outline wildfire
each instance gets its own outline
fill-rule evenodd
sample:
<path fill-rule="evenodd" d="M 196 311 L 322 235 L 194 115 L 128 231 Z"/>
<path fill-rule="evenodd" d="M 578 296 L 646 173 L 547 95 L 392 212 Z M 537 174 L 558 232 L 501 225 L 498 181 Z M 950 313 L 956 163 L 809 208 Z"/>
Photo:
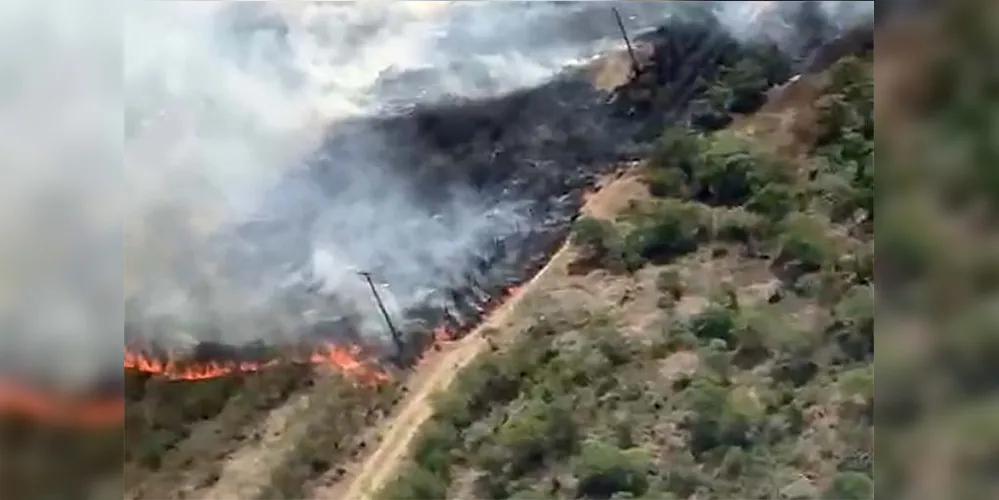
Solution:
<path fill-rule="evenodd" d="M 390 374 L 367 360 L 359 347 L 345 347 L 327 343 L 298 358 L 234 362 L 221 361 L 198 363 L 171 358 L 159 358 L 126 348 L 124 355 L 124 369 L 138 371 L 169 380 L 192 381 L 211 379 L 232 374 L 257 372 L 283 363 L 307 364 L 318 367 L 325 367 L 344 374 L 361 383 L 380 384 L 390 380 Z M 88 400 L 70 397 L 57 397 L 48 393 L 13 384 L 0 382 L 0 413 L 12 414 L 46 422 L 99 427 L 119 425 L 124 421 L 124 400 L 120 397 L 112 399 Z M 447 323 L 433 329 L 433 347 L 459 339 L 463 332 Z M 485 315 L 493 311 L 518 292 L 520 287 L 511 286 L 484 305 L 480 310 Z"/>
<path fill-rule="evenodd" d="M 19 385 L 0 382 L 0 410 L 7 414 L 57 424 L 70 424 L 97 427 L 119 424 L 124 420 L 124 401 L 119 398 L 94 400 L 67 396 L 59 396 L 43 392 Z"/>
<path fill-rule="evenodd" d="M 501 293 L 482 306 L 478 310 L 483 317 L 487 316 L 520 292 L 520 286 L 509 286 Z M 451 342 L 460 338 L 462 333 L 450 325 L 446 323 L 434 328 L 433 333 L 434 345 Z"/>
<path fill-rule="evenodd" d="M 124 357 L 124 368 L 133 370 L 172 380 L 185 380 L 190 381 L 210 379 L 237 373 L 247 373 L 259 371 L 286 362 L 279 359 L 260 361 L 187 363 L 170 358 L 164 360 L 158 359 L 136 352 L 126 350 Z M 354 347 L 346 348 L 328 343 L 321 346 L 306 356 L 296 359 L 290 359 L 291 363 L 327 366 L 364 382 L 383 382 L 389 380 L 389 374 L 364 361 L 359 348 Z"/>
<path fill-rule="evenodd" d="M 456 337 L 456 336 L 452 328 L 448 325 L 441 325 L 434 329 L 433 334 L 434 341 L 440 343 L 453 341 Z"/>

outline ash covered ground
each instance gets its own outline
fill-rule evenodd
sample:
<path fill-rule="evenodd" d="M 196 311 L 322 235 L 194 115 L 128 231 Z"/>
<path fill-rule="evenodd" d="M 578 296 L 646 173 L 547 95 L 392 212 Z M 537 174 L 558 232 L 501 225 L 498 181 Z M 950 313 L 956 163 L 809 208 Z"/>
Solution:
<path fill-rule="evenodd" d="M 460 48 L 444 66 L 381 70 L 366 96 L 377 111 L 339 119 L 324 128 L 314 149 L 254 195 L 252 206 L 222 223 L 205 238 L 192 238 L 188 220 L 164 217 L 157 221 L 157 242 L 169 238 L 175 248 L 164 273 L 150 274 L 126 305 L 126 339 L 135 346 L 197 347 L 198 356 L 245 357 L 238 350 L 219 346 L 266 345 L 292 345 L 323 340 L 360 345 L 382 354 L 395 350 L 371 292 L 357 271 L 371 272 L 406 343 L 417 353 L 434 327 L 446 324 L 457 333 L 477 321 L 483 307 L 507 287 L 528 277 L 560 242 L 580 204 L 583 192 L 598 175 L 648 151 L 651 139 L 668 123 L 705 121 L 704 84 L 721 68 L 748 57 L 770 57 L 758 94 L 803 69 L 818 66 L 847 21 L 817 6 L 798 3 L 754 20 L 756 27 L 769 26 L 769 36 L 758 36 L 731 8 L 627 7 L 622 13 L 637 42 L 643 73 L 612 93 L 596 89 L 579 63 L 606 48 L 622 49 L 610 3 L 583 2 L 567 6 L 521 7 L 532 22 L 557 27 L 558 38 L 517 40 L 492 24 L 492 40 L 474 38 L 478 14 L 473 11 L 456 12 L 445 24 L 466 29 L 444 30 L 437 43 Z M 535 84 L 513 83 L 506 71 L 523 71 L 523 66 L 489 67 L 493 60 L 511 61 L 510 53 L 553 74 Z M 287 33 L 279 18 L 241 12 L 240 30 Z M 380 28 L 362 25 L 353 36 L 376 37 Z M 747 113 L 763 101 L 729 107 Z M 715 121 L 715 128 L 728 122 L 723 109 Z M 180 207 L 181 218 L 189 216 L 191 207 Z"/>

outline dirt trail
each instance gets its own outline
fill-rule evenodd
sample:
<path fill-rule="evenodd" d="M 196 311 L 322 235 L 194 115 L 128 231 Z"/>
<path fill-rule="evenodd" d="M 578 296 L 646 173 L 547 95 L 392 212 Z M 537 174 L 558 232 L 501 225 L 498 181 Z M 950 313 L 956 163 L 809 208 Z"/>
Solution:
<path fill-rule="evenodd" d="M 406 458 L 409 446 L 422 424 L 432 416 L 431 396 L 439 391 L 446 390 L 458 373 L 481 353 L 488 349 L 488 343 L 482 333 L 485 328 L 494 328 L 503 323 L 533 284 L 544 277 L 556 262 L 562 262 L 567 249 L 564 245 L 536 277 L 495 311 L 488 319 L 466 336 L 445 347 L 435 356 L 430 356 L 409 382 L 410 393 L 401 406 L 401 411 L 391 418 L 377 448 L 364 460 L 356 473 L 351 475 L 342 486 L 317 491 L 312 498 L 319 500 L 333 499 L 354 500 L 368 500 L 389 481 Z"/>
<path fill-rule="evenodd" d="M 401 410 L 390 418 L 383 429 L 383 440 L 345 480 L 331 488 L 317 489 L 311 497 L 317 500 L 369 500 L 394 477 L 399 467 L 407 458 L 410 444 L 419 431 L 421 425 L 432 416 L 431 396 L 447 388 L 461 370 L 488 348 L 488 342 L 482 334 L 484 330 L 505 324 L 525 295 L 555 274 L 554 270 L 563 268 L 571 259 L 571 252 L 567 244 L 561 247 L 540 272 L 471 333 L 427 359 L 409 381 L 410 393 L 401 406 Z M 594 193 L 588 196 L 582 211 L 586 214 L 605 217 L 618 211 L 636 191 L 639 181 L 630 175 L 610 179 Z"/>

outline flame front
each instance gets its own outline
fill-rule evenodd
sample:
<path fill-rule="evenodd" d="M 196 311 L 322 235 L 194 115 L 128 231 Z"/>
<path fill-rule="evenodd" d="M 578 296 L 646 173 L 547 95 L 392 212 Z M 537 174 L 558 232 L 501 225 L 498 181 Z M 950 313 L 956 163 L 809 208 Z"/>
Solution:
<path fill-rule="evenodd" d="M 120 398 L 96 400 L 83 400 L 66 396 L 58 396 L 38 391 L 27 387 L 9 383 L 0 383 L 0 411 L 34 420 L 60 424 L 77 424 L 89 427 L 97 427 L 121 423 L 124 419 L 124 401 Z"/>
<path fill-rule="evenodd" d="M 184 380 L 191 381 L 215 378 L 237 373 L 247 373 L 259 371 L 282 363 L 280 359 L 261 361 L 188 363 L 179 362 L 171 358 L 164 360 L 156 359 L 140 353 L 126 350 L 124 358 L 124 368 L 150 374 L 172 380 Z M 389 379 L 389 374 L 370 363 L 364 362 L 359 348 L 355 347 L 347 348 L 328 343 L 319 347 L 303 358 L 290 360 L 287 362 L 329 367 L 363 382 L 374 383 L 383 382 Z"/>
<path fill-rule="evenodd" d="M 126 349 L 124 355 L 124 368 L 171 380 L 193 381 L 210 379 L 238 373 L 256 372 L 283 363 L 308 364 L 319 368 L 327 367 L 363 384 L 380 384 L 390 380 L 390 374 L 364 358 L 359 346 L 345 347 L 328 343 L 320 346 L 307 355 L 286 360 L 276 359 L 259 361 L 194 363 L 179 361 L 173 358 L 159 359 L 139 352 Z M 0 413 L 13 414 L 42 421 L 97 427 L 120 425 L 124 420 L 124 402 L 122 398 L 94 400 L 84 400 L 68 397 L 58 397 L 48 393 L 0 381 Z M 464 334 L 446 323 L 433 330 L 433 348 L 456 340 Z M 485 316 L 520 292 L 519 286 L 510 286 L 482 307 L 481 311 Z"/>

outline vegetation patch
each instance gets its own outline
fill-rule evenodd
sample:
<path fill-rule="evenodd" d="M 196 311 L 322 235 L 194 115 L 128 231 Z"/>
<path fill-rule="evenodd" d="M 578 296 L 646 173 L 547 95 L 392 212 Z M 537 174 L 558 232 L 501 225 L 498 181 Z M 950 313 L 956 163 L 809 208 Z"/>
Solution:
<path fill-rule="evenodd" d="M 665 130 L 643 172 L 651 196 L 614 220 L 583 218 L 576 221 L 571 241 L 579 250 L 576 272 L 602 267 L 616 275 L 636 275 L 649 267 L 656 269 L 653 289 L 642 293 L 658 293 L 661 318 L 638 336 L 620 331 L 621 311 L 567 310 L 540 318 L 509 345 L 482 357 L 459 376 L 457 386 L 438 398 L 433 419 L 422 431 L 408 466 L 381 492 L 382 498 L 870 498 L 873 490 L 873 254 L 873 86 L 869 59 L 849 58 L 833 66 L 817 103 L 816 141 L 805 145 L 806 156 L 789 156 L 766 147 L 766 141 L 727 130 L 710 134 L 677 128 Z M 710 256 L 766 261 L 772 280 L 747 286 L 722 281 L 698 310 L 683 310 L 674 306 L 696 292 L 686 257 L 707 249 Z M 732 87 L 714 89 L 717 100 L 740 110 L 767 80 L 753 77 L 753 68 L 741 63 L 718 77 Z"/>

